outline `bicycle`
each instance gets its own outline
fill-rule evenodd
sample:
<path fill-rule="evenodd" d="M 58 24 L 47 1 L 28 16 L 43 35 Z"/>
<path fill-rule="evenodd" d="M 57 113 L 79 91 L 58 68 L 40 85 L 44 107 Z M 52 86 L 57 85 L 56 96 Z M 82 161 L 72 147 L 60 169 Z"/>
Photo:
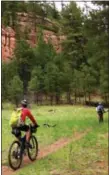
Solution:
<path fill-rule="evenodd" d="M 16 170 L 20 168 L 23 158 L 24 155 L 28 154 L 29 159 L 32 161 L 36 160 L 36 158 L 38 154 L 38 142 L 36 138 L 33 134 L 34 133 L 38 130 L 31 125 L 30 126 L 30 130 L 31 134 L 29 144 L 30 142 L 31 147 L 26 147 L 26 138 L 25 134 L 22 138 L 21 136 L 18 140 L 13 141 L 9 149 L 8 155 L 8 159 L 9 165 L 13 170 Z"/>

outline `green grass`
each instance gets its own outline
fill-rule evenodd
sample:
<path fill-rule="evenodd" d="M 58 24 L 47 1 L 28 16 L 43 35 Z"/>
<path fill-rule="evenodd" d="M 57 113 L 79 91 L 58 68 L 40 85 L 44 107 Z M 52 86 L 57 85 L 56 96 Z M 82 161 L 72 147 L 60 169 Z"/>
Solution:
<path fill-rule="evenodd" d="M 36 134 L 39 143 L 40 149 L 54 142 L 60 138 L 73 136 L 74 132 L 77 131 L 79 132 L 86 131 L 89 127 L 91 130 L 86 136 L 78 141 L 70 143 L 69 145 L 43 159 L 37 161 L 25 167 L 15 174 L 21 175 L 25 175 L 26 173 L 29 175 L 36 175 L 34 174 L 41 175 L 57 174 L 68 175 L 93 175 L 97 174 L 103 175 L 107 174 L 105 166 L 101 171 L 101 174 L 99 172 L 100 168 L 97 162 L 102 161 L 107 162 L 107 153 L 108 141 L 106 135 L 108 131 L 108 118 L 106 113 L 104 116 L 104 123 L 100 124 L 98 122 L 96 113 L 95 108 L 91 108 L 80 106 L 38 106 L 32 105 L 32 111 L 41 127 L 38 130 Z M 13 108 L 6 110 L 5 107 L 2 113 L 2 151 L 3 163 L 7 164 L 7 155 L 9 146 L 14 139 L 14 136 L 11 135 L 11 130 L 9 126 L 9 118 Z M 47 128 L 42 125 L 46 122 L 50 124 L 58 124 L 53 128 Z"/>

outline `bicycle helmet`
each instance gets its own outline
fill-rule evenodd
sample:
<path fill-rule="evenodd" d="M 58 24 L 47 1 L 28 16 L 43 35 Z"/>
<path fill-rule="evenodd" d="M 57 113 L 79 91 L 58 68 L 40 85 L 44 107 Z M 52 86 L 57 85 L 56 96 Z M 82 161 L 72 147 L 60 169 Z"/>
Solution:
<path fill-rule="evenodd" d="M 28 104 L 26 99 L 25 99 L 21 101 L 21 105 L 24 107 L 27 107 Z"/>

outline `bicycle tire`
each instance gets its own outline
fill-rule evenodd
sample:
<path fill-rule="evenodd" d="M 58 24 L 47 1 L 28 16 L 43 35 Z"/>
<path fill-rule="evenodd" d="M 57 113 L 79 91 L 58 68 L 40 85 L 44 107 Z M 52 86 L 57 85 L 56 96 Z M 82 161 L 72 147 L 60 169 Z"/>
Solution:
<path fill-rule="evenodd" d="M 32 146 L 32 148 L 28 148 L 27 150 L 28 150 L 28 156 L 30 160 L 33 161 L 36 160 L 36 158 L 38 154 L 38 142 L 35 136 L 33 136 L 33 135 L 30 137 L 30 141 L 29 141 Z M 34 156 L 32 157 L 31 150 L 33 150 L 33 146 L 35 146 L 35 153 Z M 31 144 L 31 141 L 32 141 L 32 144 Z M 32 144 L 35 144 L 35 145 L 32 145 Z"/>
<path fill-rule="evenodd" d="M 16 149 L 20 148 L 21 150 L 21 146 L 19 142 L 20 141 L 14 141 L 11 145 L 9 149 L 8 155 L 8 159 L 9 165 L 13 170 L 16 170 L 20 168 L 22 161 L 22 155 L 20 155 L 20 158 L 16 158 L 15 157 L 16 161 L 18 160 L 19 162 L 16 162 L 19 164 L 14 165 L 12 162 L 11 156 L 11 152 L 14 145 L 17 144 L 18 148 Z M 15 153 L 15 152 L 14 151 L 14 153 Z M 13 155 L 13 157 L 14 157 L 14 156 Z"/>

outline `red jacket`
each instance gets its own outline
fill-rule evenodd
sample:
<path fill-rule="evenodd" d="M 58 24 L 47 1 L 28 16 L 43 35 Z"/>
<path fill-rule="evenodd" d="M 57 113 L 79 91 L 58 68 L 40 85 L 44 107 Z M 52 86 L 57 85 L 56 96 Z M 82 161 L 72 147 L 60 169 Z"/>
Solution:
<path fill-rule="evenodd" d="M 21 121 L 21 122 L 25 123 L 26 117 L 27 117 L 31 120 L 33 124 L 37 124 L 35 119 L 28 108 L 22 108 Z"/>

